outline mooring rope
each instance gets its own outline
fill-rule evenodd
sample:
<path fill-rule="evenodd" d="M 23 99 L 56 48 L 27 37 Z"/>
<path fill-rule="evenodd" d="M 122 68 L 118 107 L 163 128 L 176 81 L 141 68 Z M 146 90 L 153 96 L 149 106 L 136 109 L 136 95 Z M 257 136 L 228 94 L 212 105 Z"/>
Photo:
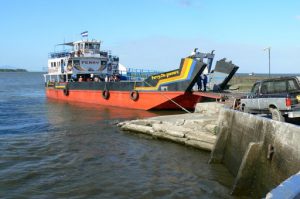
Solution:
<path fill-rule="evenodd" d="M 161 92 L 160 93 L 161 95 L 169 100 L 179 107 L 183 110 L 188 113 L 192 113 L 186 109 L 182 106 L 167 96 L 165 95 Z M 151 84 L 145 81 L 144 80 L 145 83 L 152 87 L 153 87 Z"/>

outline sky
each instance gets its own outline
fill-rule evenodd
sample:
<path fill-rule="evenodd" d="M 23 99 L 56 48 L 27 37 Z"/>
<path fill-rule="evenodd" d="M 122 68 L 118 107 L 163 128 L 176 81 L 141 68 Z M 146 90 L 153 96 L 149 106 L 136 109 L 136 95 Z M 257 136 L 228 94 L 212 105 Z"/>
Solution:
<path fill-rule="evenodd" d="M 196 47 L 202 52 L 210 52 L 215 49 L 215 61 L 226 58 L 240 67 L 239 73 L 268 73 L 268 53 L 262 49 L 271 46 L 271 73 L 299 73 L 300 61 L 300 0 L 294 0 L 277 1 L 271 0 L 174 0 L 83 0 L 0 0 L 1 9 L 0 16 L 0 39 L 1 43 L 0 54 L 0 66 L 12 66 L 16 68 L 24 68 L 30 71 L 42 71 L 42 67 L 47 67 L 48 53 L 61 50 L 55 45 L 67 41 L 81 40 L 80 32 L 89 31 L 89 39 L 97 39 L 103 41 L 101 49 L 106 50 L 111 50 L 112 54 L 120 56 L 120 62 L 127 67 L 151 69 L 162 71 L 176 69 L 179 65 L 180 59 L 189 55 Z"/>

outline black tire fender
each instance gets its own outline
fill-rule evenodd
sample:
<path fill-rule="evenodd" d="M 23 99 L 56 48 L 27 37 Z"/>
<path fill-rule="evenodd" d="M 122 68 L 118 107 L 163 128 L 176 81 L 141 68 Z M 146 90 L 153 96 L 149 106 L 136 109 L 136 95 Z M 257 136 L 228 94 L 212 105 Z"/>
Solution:
<path fill-rule="evenodd" d="M 64 90 L 63 88 L 63 92 L 65 96 L 69 96 L 69 88 L 68 84 L 66 84 Z"/>
<path fill-rule="evenodd" d="M 137 101 L 139 98 L 139 92 L 137 90 L 133 90 L 132 92 L 131 90 L 130 97 L 133 101 Z"/>
<path fill-rule="evenodd" d="M 106 89 L 102 91 L 102 95 L 103 99 L 104 99 L 108 100 L 110 96 L 109 90 Z"/>

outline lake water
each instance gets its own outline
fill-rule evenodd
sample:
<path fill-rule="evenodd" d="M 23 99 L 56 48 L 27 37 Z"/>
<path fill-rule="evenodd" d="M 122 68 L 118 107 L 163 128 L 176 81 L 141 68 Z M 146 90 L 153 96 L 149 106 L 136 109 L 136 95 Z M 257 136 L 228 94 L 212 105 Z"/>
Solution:
<path fill-rule="evenodd" d="M 79 104 L 71 104 L 48 100 L 45 96 L 43 78 L 41 73 L 0 73 L 0 198 L 232 198 L 229 193 L 233 178 L 222 165 L 211 165 L 207 164 L 210 154 L 205 152 L 173 143 L 121 131 L 115 126 L 116 122 L 131 119 L 142 118 L 165 114 L 165 112 L 152 112 Z"/>

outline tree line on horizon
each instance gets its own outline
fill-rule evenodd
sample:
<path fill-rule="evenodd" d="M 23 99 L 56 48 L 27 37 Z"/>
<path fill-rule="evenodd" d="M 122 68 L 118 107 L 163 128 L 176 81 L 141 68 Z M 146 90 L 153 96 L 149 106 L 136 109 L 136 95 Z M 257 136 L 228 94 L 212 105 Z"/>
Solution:
<path fill-rule="evenodd" d="M 29 72 L 25 69 L 5 69 L 1 68 L 3 69 L 0 68 L 0 72 Z"/>

